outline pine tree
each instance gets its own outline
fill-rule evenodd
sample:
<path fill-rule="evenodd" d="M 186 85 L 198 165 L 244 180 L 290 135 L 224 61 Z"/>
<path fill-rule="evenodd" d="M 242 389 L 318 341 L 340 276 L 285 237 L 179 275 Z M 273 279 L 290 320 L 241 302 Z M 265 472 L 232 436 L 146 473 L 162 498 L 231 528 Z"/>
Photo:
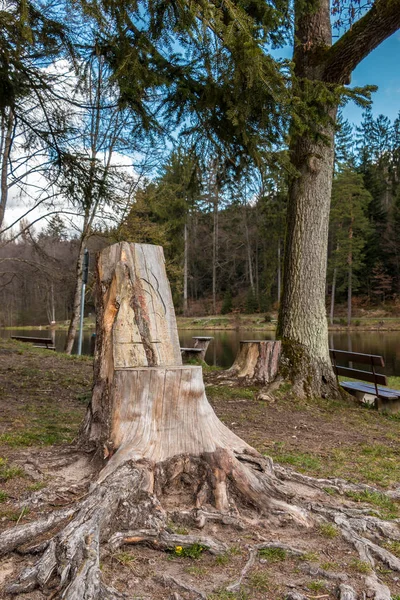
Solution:
<path fill-rule="evenodd" d="M 351 322 L 352 294 L 359 286 L 360 282 L 357 276 L 363 268 L 364 250 L 370 229 L 368 217 L 368 207 L 371 200 L 371 196 L 364 186 L 362 176 L 348 169 L 337 176 L 333 183 L 331 212 L 330 216 L 331 242 L 334 249 L 330 261 L 329 270 L 334 278 L 335 283 L 332 287 L 332 293 L 334 297 L 336 287 L 339 292 L 347 291 L 348 312 L 347 317 L 348 326 Z"/>

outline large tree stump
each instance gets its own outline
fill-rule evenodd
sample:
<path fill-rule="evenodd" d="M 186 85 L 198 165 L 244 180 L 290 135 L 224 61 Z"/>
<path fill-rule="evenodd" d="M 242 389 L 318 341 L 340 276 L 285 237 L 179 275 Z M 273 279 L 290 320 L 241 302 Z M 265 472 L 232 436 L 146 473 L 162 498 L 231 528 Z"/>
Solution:
<path fill-rule="evenodd" d="M 112 450 L 108 436 L 112 407 L 110 397 L 114 382 L 114 369 L 126 367 L 182 365 L 176 320 L 171 291 L 166 273 L 163 251 L 161 247 L 146 244 L 131 244 L 123 242 L 109 247 L 100 252 L 97 262 L 96 310 L 96 345 L 94 371 L 94 385 L 91 404 L 81 431 L 81 442 L 94 446 L 98 449 L 103 446 L 105 454 Z"/>
<path fill-rule="evenodd" d="M 120 600 L 128 598 L 103 582 L 100 564 L 100 545 L 106 543 L 111 552 L 123 544 L 148 543 L 159 549 L 198 544 L 214 553 L 225 552 L 226 546 L 217 540 L 197 535 L 176 535 L 168 529 L 168 523 L 178 512 L 196 528 L 204 527 L 208 520 L 217 523 L 257 522 L 258 514 L 267 515 L 268 523 L 277 527 L 290 521 L 309 528 L 319 513 L 336 521 L 347 541 L 354 544 L 364 561 L 373 554 L 400 572 L 400 560 L 362 534 L 372 523 L 354 519 L 354 512 L 345 513 L 342 504 L 334 510 L 330 495 L 328 509 L 316 503 L 310 512 L 310 491 L 304 495 L 304 488 L 323 490 L 328 480 L 315 480 L 274 467 L 271 460 L 264 457 L 233 433 L 220 421 L 206 398 L 201 366 L 182 366 L 174 312 L 161 249 L 153 246 L 121 243 L 106 249 L 99 256 L 97 267 L 97 336 L 93 396 L 81 433 L 83 445 L 93 447 L 100 462 L 99 471 L 88 492 L 76 503 L 41 519 L 3 532 L 0 553 L 12 551 L 29 542 L 32 552 L 43 553 L 36 563 L 29 565 L 7 589 L 10 594 L 27 594 L 39 586 L 43 591 L 51 581 L 51 597 L 66 600 Z M 236 361 L 238 373 L 265 381 L 273 377 L 280 352 L 279 342 L 242 342 L 242 357 Z M 237 590 L 261 547 L 281 547 L 274 541 L 255 545 L 237 582 L 227 589 Z M 367 517 L 377 522 L 376 529 L 394 536 L 399 534 L 375 517 Z M 299 505 L 292 502 L 300 484 Z M 377 580 L 375 591 L 383 589 Z M 301 551 L 284 546 L 298 555 Z"/>
<path fill-rule="evenodd" d="M 226 373 L 227 376 L 232 376 L 241 379 L 247 383 L 254 383 L 266 385 L 274 381 L 277 376 L 282 347 L 280 341 L 242 340 L 240 343 L 239 351 L 232 366 Z"/>

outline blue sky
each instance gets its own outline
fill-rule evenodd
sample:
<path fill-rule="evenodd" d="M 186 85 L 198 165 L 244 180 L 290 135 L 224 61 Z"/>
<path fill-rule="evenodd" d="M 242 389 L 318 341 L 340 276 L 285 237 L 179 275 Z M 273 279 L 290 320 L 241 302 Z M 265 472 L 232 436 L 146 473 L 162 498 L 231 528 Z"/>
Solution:
<path fill-rule="evenodd" d="M 381 113 L 388 117 L 393 121 L 397 116 L 400 110 L 400 33 L 399 31 L 389 38 L 362 61 L 353 73 L 351 85 L 356 86 L 361 86 L 369 84 L 377 85 L 379 89 L 373 96 L 372 110 L 375 117 Z M 346 118 L 351 122 L 358 124 L 361 119 L 362 109 L 356 106 L 353 102 L 349 102 L 343 111 Z"/>

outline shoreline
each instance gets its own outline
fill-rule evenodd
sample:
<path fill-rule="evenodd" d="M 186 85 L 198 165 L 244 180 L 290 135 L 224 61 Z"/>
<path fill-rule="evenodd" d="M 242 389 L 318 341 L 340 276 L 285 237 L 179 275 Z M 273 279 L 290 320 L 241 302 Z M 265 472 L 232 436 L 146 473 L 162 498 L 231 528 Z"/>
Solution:
<path fill-rule="evenodd" d="M 256 331 L 275 332 L 277 326 L 269 324 L 264 325 L 251 323 L 242 323 L 236 324 L 232 323 L 222 324 L 213 324 L 190 322 L 183 322 L 178 318 L 178 330 L 197 331 Z M 351 332 L 400 331 L 400 318 L 398 322 L 377 324 L 363 324 L 346 326 L 337 324 L 333 325 L 328 325 L 328 330 L 330 333 L 335 332 Z M 52 327 L 44 325 L 28 325 L 26 326 L 14 326 L 0 327 L 0 331 L 30 331 L 34 330 L 45 331 L 67 331 L 68 328 L 64 326 L 56 327 Z M 85 326 L 82 331 L 95 333 L 95 326 Z"/>

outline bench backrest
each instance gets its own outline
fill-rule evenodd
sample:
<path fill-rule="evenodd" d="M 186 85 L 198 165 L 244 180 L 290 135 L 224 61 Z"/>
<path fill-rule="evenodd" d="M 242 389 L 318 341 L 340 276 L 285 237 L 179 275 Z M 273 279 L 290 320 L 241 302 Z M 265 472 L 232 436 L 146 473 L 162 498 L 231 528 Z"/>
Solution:
<path fill-rule="evenodd" d="M 11 336 L 11 339 L 18 341 L 27 342 L 38 344 L 53 344 L 53 342 L 52 338 L 33 337 L 23 336 Z"/>
<path fill-rule="evenodd" d="M 377 385 L 382 385 L 387 386 L 387 380 L 386 376 L 375 372 L 375 367 L 377 366 L 384 367 L 384 361 L 382 356 L 378 355 L 374 355 L 330 349 L 330 354 L 333 366 L 336 376 L 340 375 L 369 382 L 374 383 L 377 391 Z M 370 365 L 372 371 L 365 371 L 341 366 L 337 364 L 338 359 L 340 361 L 353 362 Z"/>

